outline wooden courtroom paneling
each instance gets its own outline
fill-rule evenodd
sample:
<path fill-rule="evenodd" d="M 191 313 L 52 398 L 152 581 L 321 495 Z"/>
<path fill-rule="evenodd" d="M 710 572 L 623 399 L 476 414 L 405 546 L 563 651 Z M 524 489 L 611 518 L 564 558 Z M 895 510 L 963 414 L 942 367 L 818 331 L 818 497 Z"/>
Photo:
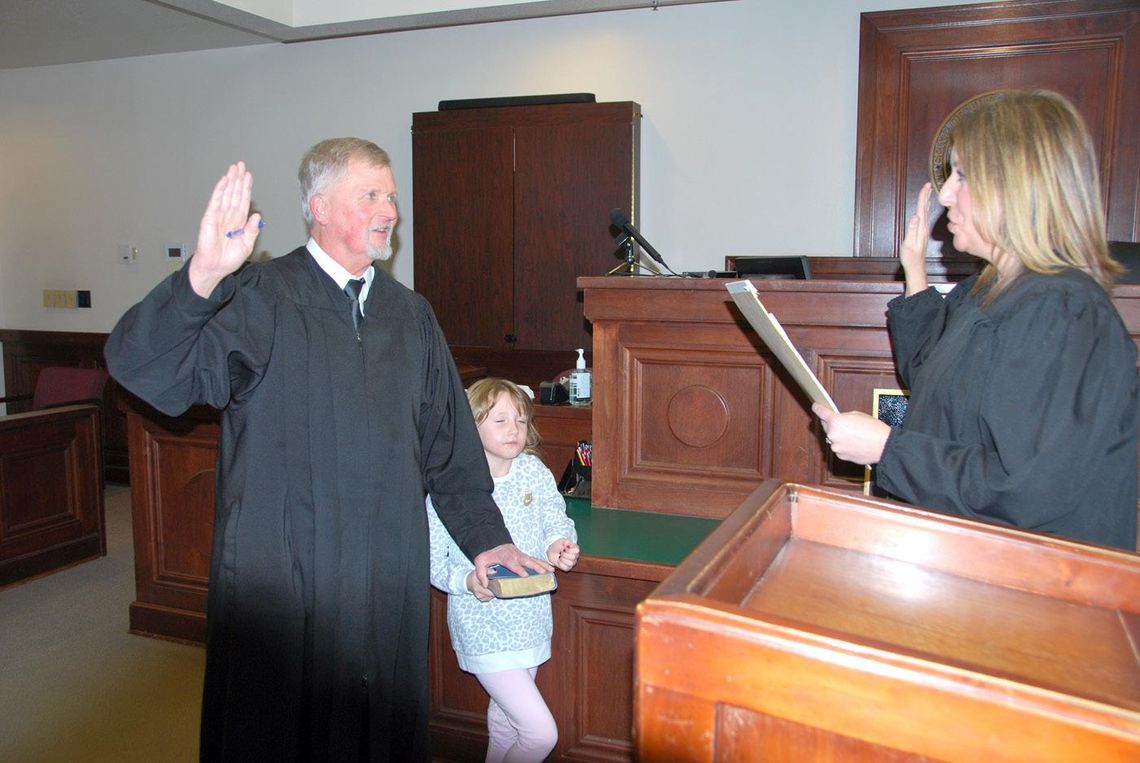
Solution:
<path fill-rule="evenodd" d="M 206 601 L 210 563 L 218 432 L 217 413 L 209 409 L 195 409 L 179 418 L 164 417 L 134 397 L 125 400 L 131 456 L 132 505 L 135 558 L 136 598 L 130 605 L 130 632 L 198 643 L 204 642 Z"/>
<path fill-rule="evenodd" d="M 861 16 L 859 95 L 856 171 L 855 256 L 895 256 L 921 184 L 930 178 L 930 149 L 944 121 L 962 102 L 988 91 L 1005 88 L 1051 88 L 1072 100 L 1086 121 L 1099 153 L 1110 240 L 1134 241 L 1140 233 L 1140 97 L 1140 5 L 1134 0 L 1025 0 L 923 9 L 866 13 Z M 945 255 L 954 251 L 943 218 L 935 224 L 934 237 Z"/>
<path fill-rule="evenodd" d="M 582 278 L 588 318 L 593 322 L 595 363 L 593 500 L 596 505 L 715 517 L 725 517 L 754 487 L 768 477 L 861 490 L 862 468 L 830 459 L 807 400 L 733 306 L 721 279 L 646 279 Z M 899 386 L 885 329 L 885 302 L 902 292 L 902 284 L 757 280 L 766 307 L 775 314 L 842 409 L 869 409 L 872 388 Z"/>
<path fill-rule="evenodd" d="M 724 518 L 763 480 L 770 477 L 852 491 L 862 490 L 863 468 L 831 457 L 808 401 L 732 304 L 723 279 L 649 279 L 583 278 L 586 312 L 594 327 L 594 456 L 592 492 L 594 505 Z M 841 410 L 871 411 L 874 388 L 901 388 L 895 372 L 885 318 L 887 303 L 904 291 L 899 282 L 794 281 L 756 279 L 754 283 L 766 308 L 775 315 Z M 1122 284 L 1114 290 L 1114 301 L 1134 341 L 1140 344 L 1140 286 Z"/>
<path fill-rule="evenodd" d="M 591 441 L 592 435 L 592 408 L 563 405 L 543 405 L 535 403 L 535 424 L 541 437 L 540 456 L 544 463 L 551 471 L 556 481 L 560 479 L 577 450 L 577 443 L 581 440 Z M 534 391 L 538 395 L 538 390 L 535 386 Z"/>
<path fill-rule="evenodd" d="M 537 397 L 541 382 L 555 380 L 560 374 L 574 368 L 577 355 L 571 346 L 559 351 L 536 351 L 502 350 L 451 345 L 451 350 L 456 361 L 462 368 L 463 364 L 480 367 L 486 371 L 483 375 L 504 378 L 530 387 Z M 585 344 L 587 365 L 592 365 L 589 342 Z"/>
<path fill-rule="evenodd" d="M 1140 755 L 1140 658 L 1134 648 L 1140 632 L 1140 558 L 1130 554 L 819 489 L 773 481 L 757 489 L 638 607 L 635 698 L 636 754 L 641 761 L 804 761 L 1133 761 Z"/>
<path fill-rule="evenodd" d="M 840 257 L 814 256 L 808 259 L 811 278 L 818 280 L 863 281 L 889 282 L 903 280 L 903 271 L 898 257 Z M 972 255 L 951 255 L 927 258 L 925 267 L 929 283 L 958 282 L 966 277 L 980 272 L 985 263 Z M 737 256 L 725 256 L 725 271 L 737 271 Z"/>
<path fill-rule="evenodd" d="M 92 405 L 75 405 L 0 417 L 0 586 L 101 556 L 106 553 L 103 484 L 101 472 L 99 409 Z"/>

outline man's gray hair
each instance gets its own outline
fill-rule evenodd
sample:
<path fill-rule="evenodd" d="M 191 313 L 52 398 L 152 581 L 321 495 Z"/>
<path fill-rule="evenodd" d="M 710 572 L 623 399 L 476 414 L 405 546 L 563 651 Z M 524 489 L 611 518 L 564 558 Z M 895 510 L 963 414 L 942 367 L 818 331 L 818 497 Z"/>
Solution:
<path fill-rule="evenodd" d="M 298 175 L 300 183 L 302 212 L 307 228 L 311 230 L 314 222 L 309 202 L 313 196 L 322 192 L 337 180 L 352 159 L 361 159 L 376 167 L 390 167 L 390 158 L 388 153 L 369 140 L 351 137 L 343 137 L 324 140 L 310 148 L 302 159 Z"/>

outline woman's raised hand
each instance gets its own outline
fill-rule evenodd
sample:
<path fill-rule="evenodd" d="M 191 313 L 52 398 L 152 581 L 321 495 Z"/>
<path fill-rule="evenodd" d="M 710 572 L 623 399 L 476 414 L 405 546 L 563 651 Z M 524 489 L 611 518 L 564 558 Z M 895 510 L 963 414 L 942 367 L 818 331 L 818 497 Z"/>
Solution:
<path fill-rule="evenodd" d="M 926 254 L 929 242 L 931 225 L 929 217 L 931 197 L 933 191 L 931 182 L 927 182 L 920 188 L 915 212 L 908 221 L 900 250 L 900 258 L 906 281 L 906 295 L 909 296 L 927 289 L 928 281 L 925 266 Z"/>

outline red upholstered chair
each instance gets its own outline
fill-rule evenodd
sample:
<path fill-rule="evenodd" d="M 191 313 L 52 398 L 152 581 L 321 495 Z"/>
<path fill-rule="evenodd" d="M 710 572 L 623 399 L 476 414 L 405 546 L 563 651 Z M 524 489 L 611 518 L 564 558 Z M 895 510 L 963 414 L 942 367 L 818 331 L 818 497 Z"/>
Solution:
<path fill-rule="evenodd" d="M 58 366 L 48 366 L 41 369 L 36 380 L 33 393 L 29 394 L 0 397 L 0 403 L 7 403 L 31 400 L 31 409 L 37 410 L 80 402 L 102 403 L 103 391 L 108 378 L 107 372 L 101 369 Z"/>

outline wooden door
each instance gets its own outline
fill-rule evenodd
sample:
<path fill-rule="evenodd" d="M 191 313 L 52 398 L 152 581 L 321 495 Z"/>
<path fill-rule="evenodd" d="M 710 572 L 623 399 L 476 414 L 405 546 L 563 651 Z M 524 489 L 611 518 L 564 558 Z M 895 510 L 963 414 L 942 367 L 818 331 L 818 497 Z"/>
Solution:
<path fill-rule="evenodd" d="M 572 364 L 576 347 L 591 348 L 591 338 L 575 279 L 583 275 L 603 275 L 623 261 L 609 223 L 609 211 L 618 206 L 637 221 L 640 107 L 633 102 L 464 109 L 413 114 L 415 288 L 431 302 L 456 356 L 488 368 L 488 373 L 529 381 L 549 377 Z"/>
<path fill-rule="evenodd" d="M 515 178 L 515 260 L 514 287 L 518 349 L 568 351 L 581 347 L 590 350 L 592 341 L 576 282 L 578 276 L 603 275 L 623 261 L 610 229 L 609 211 L 618 206 L 630 215 L 634 126 L 627 106 L 624 115 L 618 111 L 600 120 L 588 112 L 581 120 L 515 128 L 517 166 Z"/>
<path fill-rule="evenodd" d="M 413 130 L 413 192 L 415 196 L 414 243 L 414 288 L 430 301 L 450 345 L 506 349 L 512 345 L 515 332 L 513 285 L 513 137 L 510 127 L 492 126 L 472 128 Z"/>

